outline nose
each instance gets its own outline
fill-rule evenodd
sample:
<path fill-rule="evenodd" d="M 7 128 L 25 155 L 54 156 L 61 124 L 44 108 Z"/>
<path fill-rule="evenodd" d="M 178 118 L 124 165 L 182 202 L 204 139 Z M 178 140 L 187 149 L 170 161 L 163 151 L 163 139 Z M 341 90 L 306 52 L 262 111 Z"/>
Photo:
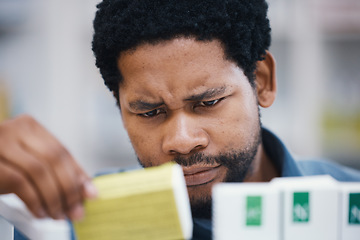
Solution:
<path fill-rule="evenodd" d="M 172 116 L 167 120 L 166 126 L 164 130 L 164 134 L 162 146 L 163 150 L 167 154 L 188 154 L 194 151 L 202 149 L 207 147 L 209 143 L 209 137 L 205 130 L 202 128 L 201 124 L 195 116 L 190 116 L 185 113 L 179 113 Z"/>

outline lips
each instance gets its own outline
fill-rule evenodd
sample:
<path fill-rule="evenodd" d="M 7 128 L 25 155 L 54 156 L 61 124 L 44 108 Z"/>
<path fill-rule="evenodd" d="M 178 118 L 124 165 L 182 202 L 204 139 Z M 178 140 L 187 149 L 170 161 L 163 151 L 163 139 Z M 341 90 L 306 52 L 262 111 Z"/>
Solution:
<path fill-rule="evenodd" d="M 198 166 L 184 167 L 183 165 L 183 170 L 186 183 L 187 187 L 203 185 L 213 181 L 218 175 L 220 165 L 215 166 L 207 167 L 202 166 Z"/>

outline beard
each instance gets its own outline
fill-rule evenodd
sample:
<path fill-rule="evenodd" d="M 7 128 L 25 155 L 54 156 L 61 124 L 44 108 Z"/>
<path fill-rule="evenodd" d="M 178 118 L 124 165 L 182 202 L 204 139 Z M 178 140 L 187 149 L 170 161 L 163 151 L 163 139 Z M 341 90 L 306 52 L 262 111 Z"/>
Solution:
<path fill-rule="evenodd" d="M 224 166 L 227 170 L 227 172 L 223 182 L 242 182 L 245 178 L 252 170 L 252 164 L 258 151 L 258 147 L 261 142 L 261 129 L 254 135 L 254 137 L 250 144 L 243 149 L 239 149 L 230 151 L 226 153 L 212 156 L 209 156 L 202 153 L 196 153 L 188 157 L 179 156 L 175 157 L 173 161 L 177 163 L 182 166 L 190 166 L 196 164 L 212 165 L 217 164 Z M 204 195 L 200 197 L 196 198 L 190 198 L 191 206 L 192 216 L 196 218 L 206 218 L 210 219 L 212 215 L 212 202 L 211 193 L 208 195 Z"/>
<path fill-rule="evenodd" d="M 194 153 L 193 155 L 186 157 L 179 155 L 174 158 L 173 161 L 182 166 L 191 166 L 196 164 L 211 165 L 218 164 L 224 166 L 227 170 L 227 172 L 223 182 L 242 182 L 245 178 L 252 170 L 252 164 L 254 160 L 261 142 L 261 122 L 260 125 L 253 135 L 248 145 L 240 149 L 236 149 L 216 155 L 206 155 L 202 152 Z M 198 197 L 190 197 L 192 216 L 195 218 L 204 218 L 211 219 L 212 213 L 212 200 L 211 193 Z M 145 166 L 139 158 L 138 159 L 139 163 L 144 167 L 151 167 L 149 165 Z"/>

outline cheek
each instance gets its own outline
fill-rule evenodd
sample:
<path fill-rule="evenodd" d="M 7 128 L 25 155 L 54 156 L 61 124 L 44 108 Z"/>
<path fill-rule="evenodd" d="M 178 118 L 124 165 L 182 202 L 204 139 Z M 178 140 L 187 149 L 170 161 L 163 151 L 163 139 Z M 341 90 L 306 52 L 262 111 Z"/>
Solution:
<path fill-rule="evenodd" d="M 226 149 L 236 149 L 245 147 L 248 143 L 255 131 L 257 132 L 259 127 L 258 108 L 255 101 L 235 101 L 227 107 L 222 113 L 218 115 L 216 123 L 214 123 L 210 131 L 212 131 L 212 139 L 215 145 L 222 146 Z"/>
<path fill-rule="evenodd" d="M 126 129 L 128 133 L 131 143 L 138 158 L 139 158 L 143 165 L 148 166 L 158 165 L 161 163 L 154 161 L 160 159 L 160 149 L 161 143 L 160 145 L 159 135 L 152 131 L 147 128 L 143 128 L 139 126 L 139 124 L 132 123 L 126 125 Z"/>

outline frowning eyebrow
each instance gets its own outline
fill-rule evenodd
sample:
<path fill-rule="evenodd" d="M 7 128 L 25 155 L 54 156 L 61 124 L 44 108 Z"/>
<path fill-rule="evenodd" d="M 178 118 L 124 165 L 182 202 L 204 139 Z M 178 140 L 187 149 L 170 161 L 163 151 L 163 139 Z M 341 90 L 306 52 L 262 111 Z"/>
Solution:
<path fill-rule="evenodd" d="M 223 87 L 209 89 L 204 92 L 197 94 L 192 95 L 184 100 L 188 101 L 201 101 L 210 99 L 218 96 L 224 93 L 226 89 L 227 88 L 223 86 Z"/>
<path fill-rule="evenodd" d="M 129 107 L 135 111 L 147 111 L 158 108 L 159 107 L 164 104 L 163 102 L 155 103 L 153 103 L 145 102 L 141 100 L 137 100 L 129 103 Z"/>
<path fill-rule="evenodd" d="M 212 88 L 205 91 L 201 93 L 192 95 L 186 98 L 185 101 L 199 101 L 208 100 L 216 97 L 224 93 L 226 89 L 226 87 L 220 87 L 218 88 Z M 129 102 L 129 107 L 134 111 L 147 111 L 155 109 L 165 104 L 164 102 L 153 103 L 142 101 L 144 100 L 135 100 L 137 101 Z"/>

